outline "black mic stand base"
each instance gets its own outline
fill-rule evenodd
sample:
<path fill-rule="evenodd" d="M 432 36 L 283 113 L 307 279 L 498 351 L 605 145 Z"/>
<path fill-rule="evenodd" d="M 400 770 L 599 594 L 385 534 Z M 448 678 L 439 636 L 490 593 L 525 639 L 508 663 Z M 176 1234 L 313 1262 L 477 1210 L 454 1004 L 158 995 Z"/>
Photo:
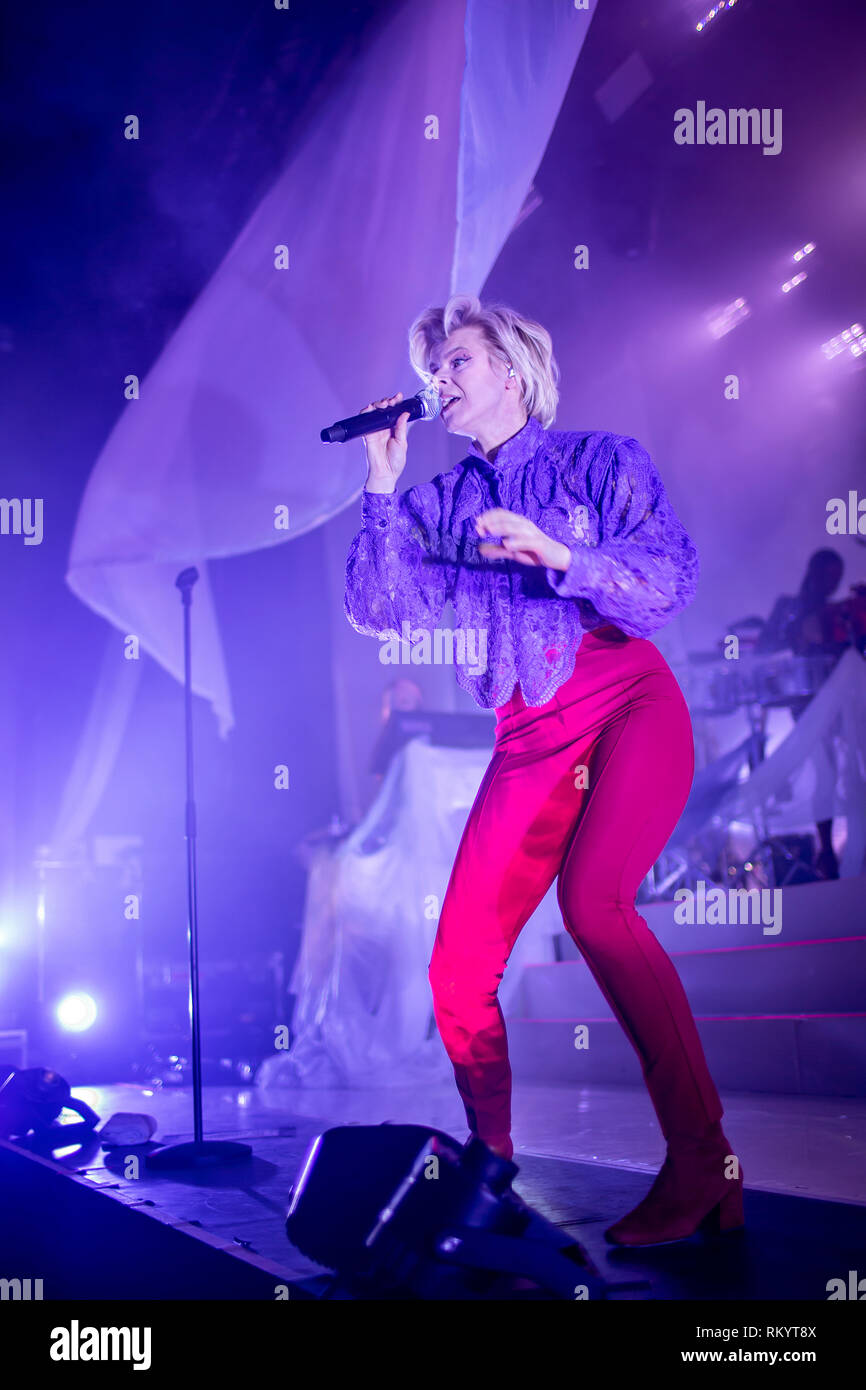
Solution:
<path fill-rule="evenodd" d="M 250 1145 L 228 1140 L 194 1140 L 160 1148 L 148 1154 L 145 1161 L 147 1168 L 157 1170 L 190 1169 L 248 1160 L 253 1155 Z"/>

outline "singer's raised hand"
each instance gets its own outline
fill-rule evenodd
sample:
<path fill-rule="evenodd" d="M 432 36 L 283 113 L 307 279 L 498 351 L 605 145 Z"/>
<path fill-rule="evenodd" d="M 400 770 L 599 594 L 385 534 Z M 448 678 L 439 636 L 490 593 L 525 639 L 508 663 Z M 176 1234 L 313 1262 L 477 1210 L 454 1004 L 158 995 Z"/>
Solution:
<path fill-rule="evenodd" d="M 409 416 L 409 411 L 400 415 L 393 427 L 363 436 L 367 465 L 367 478 L 364 489 L 369 492 L 388 493 L 395 491 L 397 482 L 405 467 L 407 452 L 407 436 Z M 392 396 L 369 404 L 358 413 L 362 414 L 375 409 L 380 409 L 396 403 L 403 398 L 401 391 Z"/>

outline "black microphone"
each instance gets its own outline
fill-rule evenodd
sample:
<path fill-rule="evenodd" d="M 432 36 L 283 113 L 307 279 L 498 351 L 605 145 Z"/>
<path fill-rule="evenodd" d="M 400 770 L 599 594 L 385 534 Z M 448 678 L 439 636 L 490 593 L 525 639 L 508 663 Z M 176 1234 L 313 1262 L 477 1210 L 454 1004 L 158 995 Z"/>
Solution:
<path fill-rule="evenodd" d="M 199 577 L 199 571 L 193 566 L 182 571 L 177 577 L 175 581 L 176 586 L 182 591 L 190 590 L 197 581 Z"/>
<path fill-rule="evenodd" d="M 408 412 L 410 421 L 435 418 L 441 411 L 441 400 L 438 390 L 432 386 L 426 386 L 415 395 L 385 407 L 362 413 L 339 421 L 321 431 L 320 437 L 323 442 L 345 442 L 393 426 L 401 415 Z"/>

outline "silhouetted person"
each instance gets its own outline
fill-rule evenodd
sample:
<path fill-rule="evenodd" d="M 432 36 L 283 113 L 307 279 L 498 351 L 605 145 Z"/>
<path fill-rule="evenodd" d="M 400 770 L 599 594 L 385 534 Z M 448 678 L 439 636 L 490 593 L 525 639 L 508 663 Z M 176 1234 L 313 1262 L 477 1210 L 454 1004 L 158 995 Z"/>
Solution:
<path fill-rule="evenodd" d="M 787 649 L 800 656 L 841 655 L 850 643 L 847 639 L 843 641 L 830 629 L 828 606 L 832 595 L 840 584 L 844 570 L 843 558 L 833 549 L 820 549 L 810 557 L 799 592 L 796 596 L 783 595 L 779 597 L 758 640 L 756 651 L 767 653 Z M 827 879 L 839 878 L 838 862 L 832 843 L 832 818 L 816 823 L 821 848 L 816 863 L 817 870 Z M 809 704 L 811 696 L 791 705 L 792 716 L 797 719 Z"/>
<path fill-rule="evenodd" d="M 766 653 L 788 649 L 799 655 L 834 654 L 845 649 L 838 641 L 828 640 L 824 618 L 831 595 L 837 590 L 844 571 L 844 562 L 836 551 L 829 549 L 817 550 L 810 558 L 797 596 L 782 595 L 778 598 L 757 643 L 757 651 Z"/>

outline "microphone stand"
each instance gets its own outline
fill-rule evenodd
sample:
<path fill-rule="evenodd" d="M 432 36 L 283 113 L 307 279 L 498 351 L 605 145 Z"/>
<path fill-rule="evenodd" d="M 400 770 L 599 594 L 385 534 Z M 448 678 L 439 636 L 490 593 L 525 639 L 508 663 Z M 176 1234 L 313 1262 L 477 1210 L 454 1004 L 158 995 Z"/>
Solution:
<path fill-rule="evenodd" d="M 199 577 L 197 569 L 190 567 L 181 572 L 175 582 L 181 594 L 184 625 L 184 678 L 186 778 L 185 829 L 187 848 L 188 934 L 190 967 L 189 1008 L 191 1029 L 194 1136 L 192 1141 L 162 1147 L 147 1155 L 146 1167 L 157 1170 L 181 1169 L 248 1159 L 253 1154 L 250 1146 L 239 1142 L 203 1139 L 198 934 L 196 851 L 196 822 L 194 790 L 191 660 L 191 608 L 192 588 Z"/>

